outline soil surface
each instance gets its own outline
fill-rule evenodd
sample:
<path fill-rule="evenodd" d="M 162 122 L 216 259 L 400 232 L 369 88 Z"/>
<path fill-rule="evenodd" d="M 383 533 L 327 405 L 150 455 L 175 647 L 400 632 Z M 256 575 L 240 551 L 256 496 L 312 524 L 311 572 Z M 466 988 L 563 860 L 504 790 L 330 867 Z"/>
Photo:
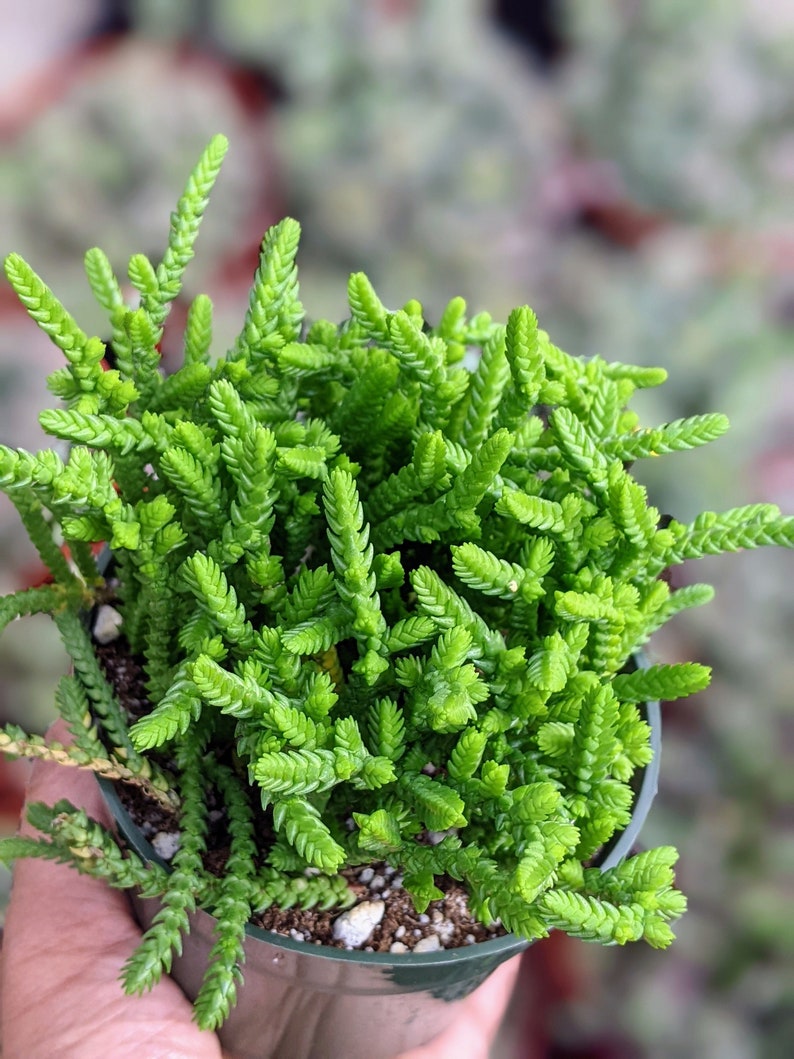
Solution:
<path fill-rule="evenodd" d="M 351 908 L 330 910 L 272 907 L 251 918 L 256 926 L 310 944 L 383 953 L 428 952 L 474 944 L 504 935 L 507 931 L 498 923 L 486 928 L 469 913 L 466 890 L 457 881 L 443 877 L 435 880 L 444 897 L 432 902 L 424 913 L 417 913 L 397 871 L 381 861 L 369 865 L 343 870 L 355 899 Z M 96 646 L 97 655 L 131 720 L 150 712 L 142 667 L 122 638 Z M 132 819 L 165 860 L 169 860 L 178 846 L 179 818 L 148 798 L 138 787 L 119 784 L 119 794 Z M 215 803 L 211 789 L 208 793 L 209 823 L 205 867 L 216 875 L 222 875 L 228 853 L 229 838 L 222 806 Z M 273 836 L 268 814 L 261 811 L 257 820 L 258 842 L 265 854 Z M 360 935 L 370 921 L 373 927 L 362 940 Z M 169 762 L 166 758 L 159 763 L 168 768 Z"/>
<path fill-rule="evenodd" d="M 359 945 L 348 944 L 334 936 L 334 925 L 342 913 L 338 910 L 269 909 L 251 920 L 258 926 L 302 941 L 346 949 L 358 948 L 370 952 L 405 952 L 415 950 L 429 952 L 464 946 L 502 936 L 506 933 L 500 925 L 488 929 L 474 919 L 469 912 L 466 891 L 454 880 L 443 878 L 435 881 L 444 894 L 443 898 L 432 902 L 425 913 L 417 914 L 409 894 L 402 888 L 400 876 L 391 868 L 381 863 L 342 872 L 348 878 L 359 905 L 384 903 L 383 917 L 366 940 Z"/>

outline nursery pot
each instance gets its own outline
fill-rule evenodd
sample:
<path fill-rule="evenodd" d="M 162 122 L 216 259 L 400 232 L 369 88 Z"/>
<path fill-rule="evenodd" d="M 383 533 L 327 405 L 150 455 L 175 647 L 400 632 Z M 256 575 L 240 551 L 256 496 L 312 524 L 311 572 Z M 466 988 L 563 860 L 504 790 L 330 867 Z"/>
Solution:
<path fill-rule="evenodd" d="M 239 986 L 237 1002 L 218 1034 L 225 1050 L 236 1059 L 393 1059 L 402 1051 L 429 1042 L 455 1020 L 458 1003 L 486 979 L 501 963 L 524 950 L 529 943 L 513 934 L 461 948 L 418 954 L 365 953 L 303 943 L 248 925 L 245 948 L 244 985 Z M 657 791 L 662 727 L 658 702 L 645 704 L 645 717 L 651 728 L 652 761 L 641 773 L 631 821 L 602 852 L 598 862 L 603 871 L 618 864 L 633 848 Z M 175 957 L 171 974 L 191 1001 L 197 996 L 213 942 L 214 918 L 199 909 L 191 917 L 181 956 Z M 166 866 L 132 821 L 110 782 L 99 780 L 123 838 L 144 858 Z M 157 900 L 131 896 L 141 926 L 147 929 L 160 906 Z"/>

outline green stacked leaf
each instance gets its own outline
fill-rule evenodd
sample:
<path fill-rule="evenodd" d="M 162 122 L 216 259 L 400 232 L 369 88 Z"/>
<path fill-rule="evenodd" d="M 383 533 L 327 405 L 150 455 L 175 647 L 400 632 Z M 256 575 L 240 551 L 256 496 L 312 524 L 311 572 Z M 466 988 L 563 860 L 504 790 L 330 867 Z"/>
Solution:
<path fill-rule="evenodd" d="M 672 592 L 660 576 L 667 566 L 704 555 L 767 544 L 794 545 L 794 519 L 763 503 L 664 526 L 628 463 L 712 442 L 728 425 L 714 414 L 640 430 L 627 406 L 636 388 L 662 384 L 664 371 L 571 357 L 553 345 L 527 306 L 514 310 L 504 328 L 485 314 L 470 319 L 456 298 L 433 327 L 416 301 L 390 312 L 361 272 L 349 279 L 350 319 L 339 325 L 319 319 L 304 333 L 297 275 L 298 224 L 288 218 L 267 233 L 241 331 L 226 356 L 212 356 L 212 305 L 203 294 L 191 303 L 182 342 L 185 362 L 166 378 L 158 349 L 226 144 L 217 137 L 206 150 L 177 207 L 165 256 L 159 266 L 136 254 L 128 272 L 139 297 L 129 306 L 105 256 L 95 249 L 85 259 L 90 285 L 108 317 L 117 367 L 103 371 L 103 343 L 84 334 L 38 276 L 17 255 L 7 259 L 6 274 L 33 318 L 64 352 L 67 363 L 50 382 L 67 407 L 41 413 L 43 428 L 72 447 L 68 457 L 0 448 L 0 484 L 16 505 L 55 583 L 18 593 L 0 602 L 0 622 L 42 611 L 53 613 L 74 660 L 75 681 L 61 696 L 74 732 L 85 702 L 110 757 L 147 777 L 158 754 L 176 761 L 183 839 L 169 874 L 148 874 L 130 857 L 130 879 L 160 884 L 164 906 L 124 973 L 129 990 L 147 989 L 168 966 L 198 902 L 215 911 L 220 925 L 214 960 L 199 999 L 201 1025 L 215 1026 L 225 1017 L 237 986 L 243 927 L 252 910 L 275 903 L 342 907 L 350 900 L 338 870 L 376 856 L 400 869 L 419 909 L 435 898 L 443 874 L 465 881 L 475 913 L 534 939 L 555 928 L 600 941 L 669 943 L 669 922 L 683 910 L 667 852 L 644 854 L 609 874 L 581 866 L 630 819 L 633 774 L 650 760 L 650 732 L 638 703 L 688 695 L 706 686 L 709 671 L 691 663 L 635 669 L 634 652 L 675 613 L 709 600 L 709 586 L 690 585 Z M 131 723 L 97 663 L 79 615 L 107 588 L 91 556 L 102 542 L 114 552 L 113 582 L 129 648 L 144 663 L 150 711 Z M 121 880 L 129 877 L 59 840 L 59 821 L 37 814 L 45 839 L 23 850 L 73 862 Z M 204 866 L 208 805 L 224 804 L 231 849 L 219 880 Z M 257 848 L 254 815 L 264 814 L 273 842 Z"/>

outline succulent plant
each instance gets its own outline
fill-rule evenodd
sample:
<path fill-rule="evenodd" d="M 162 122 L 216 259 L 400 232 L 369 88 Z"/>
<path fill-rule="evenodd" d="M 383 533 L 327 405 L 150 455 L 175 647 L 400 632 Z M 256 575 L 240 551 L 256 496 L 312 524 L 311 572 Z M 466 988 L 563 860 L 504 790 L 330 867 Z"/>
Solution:
<path fill-rule="evenodd" d="M 441 876 L 463 881 L 474 916 L 532 940 L 554 929 L 602 942 L 668 944 L 686 901 L 674 885 L 672 847 L 645 851 L 602 873 L 592 858 L 632 816 L 632 778 L 652 757 L 642 702 L 683 697 L 707 686 L 709 670 L 695 662 L 634 667 L 635 652 L 674 614 L 712 598 L 707 584 L 671 589 L 663 571 L 697 556 L 794 541 L 794 520 L 767 503 L 702 514 L 688 525 L 661 517 L 631 473 L 632 462 L 706 444 L 728 429 L 725 416 L 706 413 L 647 429 L 626 406 L 635 390 L 663 384 L 664 370 L 569 356 L 553 344 L 528 307 L 517 307 L 503 326 L 454 298 L 434 325 L 416 300 L 389 312 L 361 272 L 348 280 L 349 320 L 305 325 L 295 265 L 300 226 L 287 218 L 267 232 L 243 325 L 230 350 L 212 359 L 212 302 L 199 294 L 186 317 L 183 365 L 166 378 L 157 351 L 227 145 L 220 135 L 210 142 L 178 203 L 161 263 L 135 254 L 128 269 L 137 304 L 128 305 L 105 254 L 93 248 L 84 260 L 90 285 L 109 318 L 110 344 L 86 335 L 34 271 L 16 254 L 6 258 L 6 275 L 30 314 L 63 352 L 67 362 L 48 382 L 65 406 L 41 413 L 41 425 L 69 451 L 0 448 L 0 480 L 52 575 L 52 582 L 1 599 L 0 624 L 37 611 L 52 614 L 74 663 L 56 698 L 74 742 L 51 745 L 13 725 L 0 731 L 0 750 L 94 770 L 179 813 L 181 841 L 169 871 L 119 847 L 117 839 L 68 802 L 29 809 L 41 837 L 0 842 L 0 857 L 45 856 L 161 899 L 164 906 L 123 972 L 128 991 L 147 989 L 169 966 L 196 903 L 217 916 L 218 941 L 196 1008 L 201 1026 L 218 1026 L 234 1001 L 244 929 L 252 914 L 276 903 L 345 907 L 353 899 L 342 870 L 378 860 L 398 868 L 418 910 L 438 896 Z M 98 658 L 86 614 L 109 603 L 119 612 L 123 647 L 144 667 L 148 700 L 142 714 L 132 714 Z M 220 870 L 205 864 L 209 803 L 222 806 L 229 851 Z M 101 573 L 95 555 L 105 543 L 113 565 Z"/>

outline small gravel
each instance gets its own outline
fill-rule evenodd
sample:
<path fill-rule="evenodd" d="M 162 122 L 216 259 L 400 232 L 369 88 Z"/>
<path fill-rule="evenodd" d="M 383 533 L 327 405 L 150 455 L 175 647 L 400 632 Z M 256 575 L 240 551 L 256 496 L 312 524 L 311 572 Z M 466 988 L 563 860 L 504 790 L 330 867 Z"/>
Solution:
<path fill-rule="evenodd" d="M 93 637 L 99 644 L 106 645 L 119 638 L 122 619 L 121 613 L 108 604 L 102 604 L 96 610 L 93 629 Z"/>
<path fill-rule="evenodd" d="M 442 945 L 438 934 L 432 934 L 420 939 L 413 948 L 413 953 L 427 953 L 442 950 Z"/>
<path fill-rule="evenodd" d="M 152 846 L 159 856 L 169 862 L 179 848 L 180 844 L 180 832 L 169 832 L 160 830 L 153 835 L 150 840 Z"/>
<path fill-rule="evenodd" d="M 336 940 L 351 948 L 359 948 L 368 942 L 374 930 L 380 923 L 383 918 L 385 910 L 385 905 L 383 901 L 365 901 L 353 907 L 339 915 L 333 924 L 333 935 Z"/>

